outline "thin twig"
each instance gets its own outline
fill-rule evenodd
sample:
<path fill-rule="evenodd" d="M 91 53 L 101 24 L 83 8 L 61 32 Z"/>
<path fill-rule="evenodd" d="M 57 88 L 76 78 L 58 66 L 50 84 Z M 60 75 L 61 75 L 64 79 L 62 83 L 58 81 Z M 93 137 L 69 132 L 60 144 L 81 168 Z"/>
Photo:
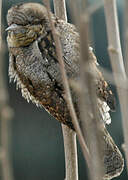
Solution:
<path fill-rule="evenodd" d="M 81 107 L 80 105 L 81 113 L 81 122 L 82 126 L 81 127 L 84 138 L 87 142 L 91 156 L 91 169 L 89 169 L 89 174 L 91 179 L 102 179 L 102 178 L 104 174 L 104 167 L 101 155 L 102 150 L 101 141 L 100 136 L 101 138 L 100 130 L 101 132 L 101 124 L 100 124 L 97 103 L 96 92 L 94 82 L 94 78 L 96 78 L 92 72 L 90 68 L 89 49 L 88 45 L 89 43 L 89 38 L 88 27 L 90 14 L 88 14 L 88 10 L 87 1 L 83 0 L 82 0 L 81 5 L 82 3 L 82 8 L 80 5 L 79 9 L 76 5 L 77 2 L 71 1 L 71 8 L 73 11 L 73 17 L 77 27 L 80 32 L 81 53 L 81 58 L 80 65 L 81 71 L 80 69 L 81 74 L 80 91 Z"/>
<path fill-rule="evenodd" d="M 55 15 L 61 19 L 62 19 L 67 22 L 67 17 L 66 8 L 66 4 L 65 0 L 53 0 L 54 6 Z"/>
<path fill-rule="evenodd" d="M 125 62 L 125 68 L 127 76 L 128 76 L 128 0 L 125 0 L 125 4 L 124 15 L 124 40 L 125 54 L 125 59 L 124 64 Z"/>
<path fill-rule="evenodd" d="M 76 135 L 76 133 L 71 130 L 66 126 L 62 124 L 63 137 L 64 141 L 65 160 L 66 167 L 65 165 L 66 173 L 66 180 L 78 180 L 78 167 L 77 152 Z M 66 9 L 65 0 L 54 0 L 54 9 L 56 16 L 60 18 L 61 19 L 65 20 L 67 23 L 67 16 Z"/>
<path fill-rule="evenodd" d="M 125 0 L 125 4 L 124 15 L 124 41 L 125 53 L 124 57 L 125 57 L 124 63 L 125 61 L 125 69 L 127 77 L 128 77 L 128 0 Z M 126 149 L 126 147 L 127 149 L 126 144 L 124 144 L 125 148 L 125 152 L 127 152 Z M 127 160 L 127 166 L 128 164 L 128 158 Z M 128 85 L 128 82 L 125 83 Z M 128 165 L 127 168 L 128 170 Z M 128 78 L 127 79 L 128 81 Z M 127 155 L 128 157 L 128 154 Z"/>
<path fill-rule="evenodd" d="M 75 113 L 73 105 L 71 96 L 70 91 L 68 84 L 68 82 L 65 70 L 63 59 L 61 50 L 61 46 L 60 41 L 58 36 L 58 32 L 57 34 L 56 31 L 54 27 L 53 23 L 50 16 L 50 10 L 49 6 L 48 1 L 45 1 L 48 9 L 48 14 L 52 29 L 54 40 L 55 42 L 57 55 L 60 66 L 60 68 L 62 75 L 62 79 L 65 91 L 66 96 L 64 97 L 66 97 L 66 101 L 68 105 L 69 109 L 72 119 L 73 124 L 77 134 L 82 150 L 87 163 L 88 167 L 90 167 L 90 157 L 87 146 L 86 145 L 81 132 L 77 119 L 76 113 Z"/>
<path fill-rule="evenodd" d="M 125 0 L 125 4 L 124 15 L 124 45 L 125 49 L 124 56 L 125 70 L 127 77 L 128 77 L 128 0 Z M 126 146 L 126 141 L 128 140 L 128 133 L 126 134 L 127 136 L 127 140 L 125 137 L 125 142 L 124 142 L 125 144 L 123 144 L 124 149 L 123 147 L 123 149 L 125 153 L 127 164 L 127 175 L 128 173 L 128 148 L 127 150 L 128 146 L 127 147 L 128 143 L 127 144 Z M 126 83 L 128 86 L 128 82 Z M 126 79 L 128 80 L 128 78 Z M 128 89 L 127 90 L 128 92 Z"/>
<path fill-rule="evenodd" d="M 127 80 L 127 79 L 123 62 L 122 52 L 121 49 L 119 31 L 117 13 L 116 0 L 104 0 L 104 4 L 106 21 L 107 26 L 108 42 L 109 43 L 108 48 L 110 58 L 113 70 L 113 72 L 121 75 L 124 81 Z M 128 119 L 127 121 L 128 115 L 128 110 L 127 112 L 128 102 L 127 100 L 128 96 L 128 91 L 123 88 L 124 87 L 120 88 L 118 86 L 118 77 L 114 76 L 118 94 L 119 98 L 122 115 L 123 125 L 124 136 L 125 152 L 126 159 L 127 165 L 127 170 L 128 168 Z"/>
<path fill-rule="evenodd" d="M 96 93 L 93 91 L 90 95 L 89 97 L 91 97 L 92 101 L 91 107 L 89 106 L 92 109 L 95 119 L 98 121 L 94 122 L 94 119 L 89 117 L 88 114 L 88 101 L 87 101 L 86 105 L 85 103 L 82 103 L 82 107 L 81 108 L 83 113 L 82 116 L 82 125 L 84 126 L 82 129 L 85 136 L 84 138 L 85 139 L 87 139 L 88 136 L 88 145 L 89 145 L 92 158 L 91 159 L 92 165 L 90 171 L 91 178 L 93 179 L 96 177 L 97 180 L 100 179 L 102 179 L 104 173 L 103 170 L 103 163 L 101 160 L 100 142 L 99 140 L 100 135 L 98 130 L 99 128 L 99 118 L 97 112 L 98 112 L 96 108 L 92 106 L 94 106 L 98 103 L 94 102 L 94 98 L 96 101 Z M 86 25 L 83 21 L 80 24 L 81 27 L 80 28 L 82 45 L 81 47 L 83 55 L 83 61 L 85 58 L 88 62 L 88 56 L 87 58 L 88 53 L 88 49 L 87 34 L 86 35 L 87 29 L 83 26 Z M 93 80 L 91 77 L 90 81 L 87 81 L 90 79 L 83 78 L 84 77 L 86 77 L 87 74 L 84 69 L 85 65 L 83 62 L 82 67 L 84 67 L 80 70 L 82 71 L 84 76 L 82 77 L 83 79 L 82 84 L 83 85 L 84 85 L 86 81 L 87 84 L 81 89 L 83 90 L 89 88 L 93 85 L 91 83 Z M 85 96 L 87 100 L 88 94 L 83 91 L 81 98 L 83 101 L 81 102 L 84 102 L 85 98 Z M 85 116 L 87 120 L 89 123 L 85 123 Z M 96 143 L 92 143 L 93 140 Z M 88 98 L 89 102 L 91 100 Z M 83 6 L 81 9 L 83 10 Z M 83 34 L 84 32 L 84 36 L 83 38 Z M 85 131 L 86 131 L 86 135 L 85 135 Z M 92 138 L 93 136 L 93 139 L 89 139 Z M 93 77 L 94 76 L 89 76 L 92 77 Z M 81 13 L 83 13 L 82 11 Z M 94 97 L 95 95 L 95 99 Z M 87 138 L 86 136 L 87 134 Z"/>
<path fill-rule="evenodd" d="M 89 39 L 88 41 L 89 35 L 88 30 L 89 18 L 87 13 L 85 17 L 81 16 L 80 17 L 80 26 L 79 24 L 80 29 L 80 33 L 81 51 L 81 88 L 81 119 L 83 127 L 83 133 L 85 137 L 87 140 L 87 142 L 91 156 L 91 163 L 92 167 L 90 170 L 90 175 L 91 179 L 95 179 L 99 180 L 103 178 L 104 172 L 102 158 L 101 154 L 102 150 L 101 151 L 102 148 L 100 138 L 100 133 L 99 131 L 101 127 L 100 126 L 99 116 L 98 112 L 99 112 L 97 105 L 96 91 L 94 83 L 94 73 L 93 75 L 87 72 L 91 68 L 89 64 L 90 64 L 89 53 L 88 47 Z"/>
<path fill-rule="evenodd" d="M 64 144 L 65 158 L 65 162 L 66 176 L 65 180 L 78 180 L 78 167 L 77 152 L 76 136 L 76 133 L 67 127 L 68 126 L 62 125 L 63 136 L 64 140 Z"/>
<path fill-rule="evenodd" d="M 2 41 L 2 12 L 2 0 L 0 0 L 0 108 L 1 126 L 1 144 L 0 153 L 0 157 L 2 168 L 2 179 L 5 180 L 13 180 L 12 169 L 12 165 L 10 161 L 9 147 L 10 143 L 10 120 L 12 117 L 12 111 L 10 107 L 8 105 L 8 96 L 7 89 L 5 84 L 5 80 L 3 71 L 4 67 L 3 63 L 4 57 L 3 58 L 4 45 Z"/>

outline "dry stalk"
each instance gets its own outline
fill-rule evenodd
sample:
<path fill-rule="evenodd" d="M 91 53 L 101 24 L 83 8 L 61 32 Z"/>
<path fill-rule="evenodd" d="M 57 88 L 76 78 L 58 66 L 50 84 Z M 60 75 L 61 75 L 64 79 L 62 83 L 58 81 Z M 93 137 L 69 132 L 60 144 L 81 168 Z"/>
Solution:
<path fill-rule="evenodd" d="M 84 140 L 78 123 L 77 118 L 73 105 L 71 96 L 69 87 L 67 77 L 66 75 L 64 63 L 61 50 L 61 46 L 60 42 L 59 37 L 56 31 L 50 16 L 50 9 L 48 1 L 45 1 L 46 7 L 47 5 L 49 19 L 51 24 L 53 35 L 56 47 L 57 57 L 58 55 L 58 60 L 60 65 L 60 69 L 62 74 L 62 79 L 65 91 L 66 102 L 67 102 L 69 109 L 72 119 L 73 124 L 77 133 L 78 138 L 83 151 L 84 156 L 86 160 L 88 167 L 90 167 L 90 158 L 88 150 Z"/>
<path fill-rule="evenodd" d="M 56 16 L 60 18 L 61 19 L 62 19 L 67 22 L 67 17 L 66 8 L 66 4 L 65 0 L 53 0 L 54 5 L 54 9 Z"/>
<path fill-rule="evenodd" d="M 85 139 L 87 139 L 87 142 L 89 149 L 91 157 L 91 168 L 89 174 L 91 179 L 95 179 L 98 180 L 102 179 L 103 175 L 104 175 L 104 171 L 103 167 L 104 167 L 102 160 L 101 154 L 102 150 L 101 151 L 102 145 L 101 145 L 99 129 L 101 128 L 99 119 L 100 119 L 98 112 L 96 93 L 94 83 L 94 75 L 88 73 L 89 65 L 90 61 L 89 63 L 88 44 L 88 20 L 87 16 L 86 18 L 81 17 L 80 22 L 80 30 L 81 50 L 81 88 L 81 111 L 82 131 Z"/>
<path fill-rule="evenodd" d="M 125 0 L 125 4 L 124 15 L 124 39 L 125 53 L 125 62 L 124 60 L 125 64 L 125 68 L 127 76 L 128 76 L 128 0 Z"/>
<path fill-rule="evenodd" d="M 88 51 L 89 37 L 88 28 L 89 20 L 89 16 L 86 12 L 87 6 L 86 4 L 86 8 L 80 16 L 79 24 L 80 32 L 81 52 L 81 101 L 81 122 L 82 120 L 84 138 L 87 139 L 87 142 L 91 156 L 91 161 L 90 178 L 93 179 L 98 179 L 96 180 L 102 179 L 103 175 L 104 175 L 104 171 L 103 167 L 104 167 L 102 160 L 101 154 L 102 150 L 101 149 L 102 147 L 100 139 L 100 134 L 99 129 L 101 128 L 99 119 L 100 119 L 98 112 L 99 112 L 97 105 L 97 100 L 95 87 L 94 82 L 94 74 L 90 74 L 91 71 L 89 63 L 90 63 Z M 87 71 L 90 69 L 90 72 Z M 92 114 L 92 116 L 89 115 Z"/>
<path fill-rule="evenodd" d="M 66 178 L 66 180 L 78 180 L 78 168 L 77 151 L 76 134 L 76 133 L 71 130 L 66 126 L 62 124 L 63 137 L 64 141 L 65 160 Z M 54 9 L 56 16 L 60 17 L 59 18 L 64 20 L 67 21 L 67 16 L 66 9 L 65 0 L 54 0 Z"/>
<path fill-rule="evenodd" d="M 90 107 L 88 103 L 89 100 L 90 102 L 90 99 L 88 99 L 86 104 L 84 103 L 82 103 L 81 109 L 83 110 L 82 119 L 83 133 L 85 136 L 84 132 L 87 131 L 89 132 L 85 134 L 88 135 L 89 139 L 88 138 L 89 143 L 87 144 L 91 145 L 90 148 L 92 153 L 91 154 L 93 161 L 90 160 L 92 166 L 90 166 L 90 170 L 91 178 L 94 179 L 101 179 L 104 173 L 103 172 L 103 168 L 102 170 L 103 165 L 101 161 L 100 151 L 99 147 L 101 147 L 98 138 L 99 119 L 97 113 L 98 112 L 94 106 L 97 103 L 93 101 L 91 105 L 94 107 Z M 71 7 L 74 11 L 73 13 L 75 18 L 75 21 L 77 25 L 81 26 L 80 30 L 81 34 L 82 47 L 83 59 L 89 60 L 88 59 L 88 40 L 87 42 L 88 37 L 85 34 L 87 31 L 86 26 L 87 24 L 82 21 L 81 20 L 81 24 L 78 22 L 76 21 L 80 21 L 80 16 L 78 15 L 78 11 L 75 11 L 75 6 L 73 5 L 76 3 L 71 1 L 72 6 Z M 87 86 L 86 84 L 82 89 L 86 89 L 87 91 L 88 87 L 90 90 L 90 85 L 92 85 L 93 84 L 88 84 L 88 82 L 92 82 L 92 76 L 90 76 L 91 78 L 89 79 L 87 79 L 83 78 L 84 77 L 86 77 L 86 73 L 84 68 L 82 68 L 81 72 L 82 71 L 84 75 L 85 76 L 82 76 L 82 85 L 84 85 L 86 81 L 87 82 Z M 94 119 L 91 119 L 92 120 L 90 124 L 86 124 L 85 121 L 85 117 L 88 117 L 86 121 L 90 122 L 90 118 L 87 113 L 89 108 L 94 109 L 92 110 L 94 115 L 98 121 L 94 122 Z M 85 97 L 88 97 L 88 95 L 86 92 L 82 92 L 81 100 L 85 100 Z M 95 92 L 92 92 L 92 93 L 89 97 L 96 100 L 97 99 L 93 97 L 96 96 Z M 83 66 L 82 67 L 85 67 L 85 63 L 81 65 Z M 83 139 L 87 139 L 86 135 Z M 92 135 L 94 135 L 93 137 L 93 141 L 92 139 Z M 96 143 L 91 143 L 92 141 Z M 80 13 L 82 13 L 81 11 Z M 83 36 L 84 33 L 84 37 Z M 97 128 L 97 132 L 96 130 Z M 93 170 L 93 174 L 92 172 Z"/>
<path fill-rule="evenodd" d="M 12 169 L 12 165 L 10 161 L 9 149 L 10 141 L 10 121 L 11 123 L 10 119 L 12 118 L 12 111 L 10 107 L 8 105 L 8 94 L 7 89 L 5 83 L 4 73 L 3 72 L 4 66 L 3 62 L 4 58 L 3 56 L 4 52 L 3 52 L 5 48 L 4 49 L 4 45 L 2 41 L 2 0 L 0 0 L 0 115 L 1 121 L 0 119 L 1 125 L 1 133 L 0 137 L 1 139 L 0 156 L 2 171 L 2 179 L 5 180 L 13 180 Z"/>
<path fill-rule="evenodd" d="M 91 156 L 91 169 L 89 169 L 89 174 L 91 179 L 98 179 L 96 180 L 102 179 L 104 173 L 104 169 L 101 167 L 104 167 L 103 163 L 101 160 L 101 152 L 102 152 L 101 148 L 100 134 L 99 129 L 101 128 L 100 125 L 98 110 L 97 103 L 96 93 L 94 85 L 94 74 L 91 74 L 89 69 L 89 56 L 88 52 L 89 36 L 88 30 L 89 18 L 90 14 L 89 11 L 90 11 L 87 6 L 87 1 L 83 0 L 81 4 L 84 4 L 82 8 L 81 6 L 79 10 L 78 7 L 75 2 L 71 1 L 71 8 L 73 11 L 73 17 L 78 29 L 79 29 L 80 33 L 81 51 L 81 63 L 80 61 L 81 69 L 81 80 L 80 84 L 81 98 L 81 116 L 82 132 L 87 142 Z M 92 116 L 89 115 L 92 114 Z"/>
<path fill-rule="evenodd" d="M 67 127 L 68 126 L 62 125 L 63 136 L 64 142 L 65 159 L 65 164 L 66 176 L 65 180 L 78 180 L 78 167 L 77 152 L 76 135 L 76 133 Z"/>
<path fill-rule="evenodd" d="M 122 52 L 121 49 L 119 31 L 117 13 L 116 0 L 104 0 L 104 4 L 106 21 L 107 26 L 108 42 L 108 49 L 111 62 L 113 71 L 115 73 L 114 75 L 118 74 L 122 77 L 123 81 L 126 81 L 127 83 L 127 79 L 123 62 Z M 118 85 L 119 81 L 118 76 L 114 76 L 118 94 L 120 103 L 121 110 L 123 123 L 124 139 L 125 148 L 125 152 L 127 168 L 128 170 L 128 121 L 127 119 L 128 115 L 127 111 L 128 103 L 127 99 L 128 97 L 128 91 L 122 87 L 123 88 L 118 87 Z"/>

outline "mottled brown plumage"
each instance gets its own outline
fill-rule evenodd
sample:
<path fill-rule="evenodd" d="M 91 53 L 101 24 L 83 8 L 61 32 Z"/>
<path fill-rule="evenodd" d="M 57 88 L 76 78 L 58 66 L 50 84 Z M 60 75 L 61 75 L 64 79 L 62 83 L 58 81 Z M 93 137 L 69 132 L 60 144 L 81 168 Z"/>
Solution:
<path fill-rule="evenodd" d="M 48 17 L 46 8 L 40 4 L 34 3 L 27 3 L 14 6 L 8 12 L 7 19 L 9 27 L 7 28 L 8 34 L 7 40 L 9 49 L 10 56 L 9 61 L 9 72 L 10 80 L 14 79 L 17 83 L 17 87 L 21 88 L 22 95 L 29 101 L 30 100 L 40 106 L 42 106 L 53 116 L 58 120 L 66 125 L 71 128 L 74 129 L 70 115 L 64 96 L 64 92 L 58 60 L 56 54 L 56 50 Z M 51 13 L 52 19 L 54 23 L 55 27 L 59 34 L 62 47 L 64 63 L 65 63 L 65 67 L 68 78 L 68 80 L 78 81 L 80 76 L 79 57 L 80 59 L 80 45 L 79 34 L 74 26 L 64 21 L 59 19 Z M 109 124 L 111 119 L 110 120 L 109 110 L 115 111 L 115 99 L 108 85 L 104 79 L 100 71 L 98 70 L 96 57 L 94 55 L 90 47 L 89 50 L 89 55 L 91 67 L 94 72 L 96 76 L 95 82 L 100 116 L 101 117 L 100 121 L 105 124 Z M 102 143 L 104 148 L 103 159 L 105 167 L 105 173 L 104 178 L 110 179 L 117 176 L 122 172 L 123 166 L 123 161 L 121 153 L 108 133 L 105 127 L 101 131 Z M 80 123 L 79 112 L 79 96 L 74 89 L 70 87 L 74 106 Z"/>

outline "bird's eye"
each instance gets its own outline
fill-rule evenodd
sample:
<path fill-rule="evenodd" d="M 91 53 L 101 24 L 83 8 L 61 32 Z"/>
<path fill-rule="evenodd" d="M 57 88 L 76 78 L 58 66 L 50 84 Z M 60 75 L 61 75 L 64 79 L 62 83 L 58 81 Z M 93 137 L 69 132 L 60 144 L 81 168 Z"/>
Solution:
<path fill-rule="evenodd" d="M 15 35 L 22 34 L 22 35 L 26 33 L 27 30 L 24 28 L 17 28 L 19 29 L 15 29 L 11 31 L 7 31 L 14 34 Z"/>
<path fill-rule="evenodd" d="M 26 33 L 27 29 L 26 28 L 22 28 L 20 29 L 16 32 L 20 32 L 22 34 Z"/>

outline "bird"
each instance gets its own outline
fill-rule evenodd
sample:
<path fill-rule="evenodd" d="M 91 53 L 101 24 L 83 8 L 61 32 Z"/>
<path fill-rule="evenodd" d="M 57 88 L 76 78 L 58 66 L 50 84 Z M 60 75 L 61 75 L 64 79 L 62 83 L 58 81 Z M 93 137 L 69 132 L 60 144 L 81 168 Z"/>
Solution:
<path fill-rule="evenodd" d="M 16 87 L 21 89 L 22 96 L 29 102 L 30 100 L 38 106 L 43 107 L 57 120 L 66 125 L 71 129 L 75 131 L 67 104 L 65 100 L 65 93 L 61 75 L 59 63 L 56 51 L 55 43 L 46 7 L 44 5 L 36 3 L 21 3 L 12 7 L 8 10 L 7 17 L 8 28 L 5 30 L 8 32 L 7 41 L 9 52 L 9 73 L 10 81 L 16 82 Z M 97 100 L 100 114 L 100 121 L 105 124 L 101 132 L 102 140 L 104 148 L 104 153 L 103 158 L 105 173 L 103 179 L 112 179 L 112 178 L 120 175 L 124 166 L 124 161 L 121 153 L 106 128 L 106 124 L 111 124 L 111 119 L 109 111 L 115 111 L 116 104 L 114 95 L 99 69 L 99 65 L 91 47 L 88 47 L 90 63 L 96 75 L 95 82 Z M 78 82 L 80 78 L 80 38 L 78 30 L 75 26 L 60 19 L 50 11 L 51 18 L 56 30 L 59 35 L 62 49 L 62 54 L 68 81 L 72 80 Z M 78 94 L 69 83 L 73 104 L 79 121 L 80 123 L 79 97 Z"/>

